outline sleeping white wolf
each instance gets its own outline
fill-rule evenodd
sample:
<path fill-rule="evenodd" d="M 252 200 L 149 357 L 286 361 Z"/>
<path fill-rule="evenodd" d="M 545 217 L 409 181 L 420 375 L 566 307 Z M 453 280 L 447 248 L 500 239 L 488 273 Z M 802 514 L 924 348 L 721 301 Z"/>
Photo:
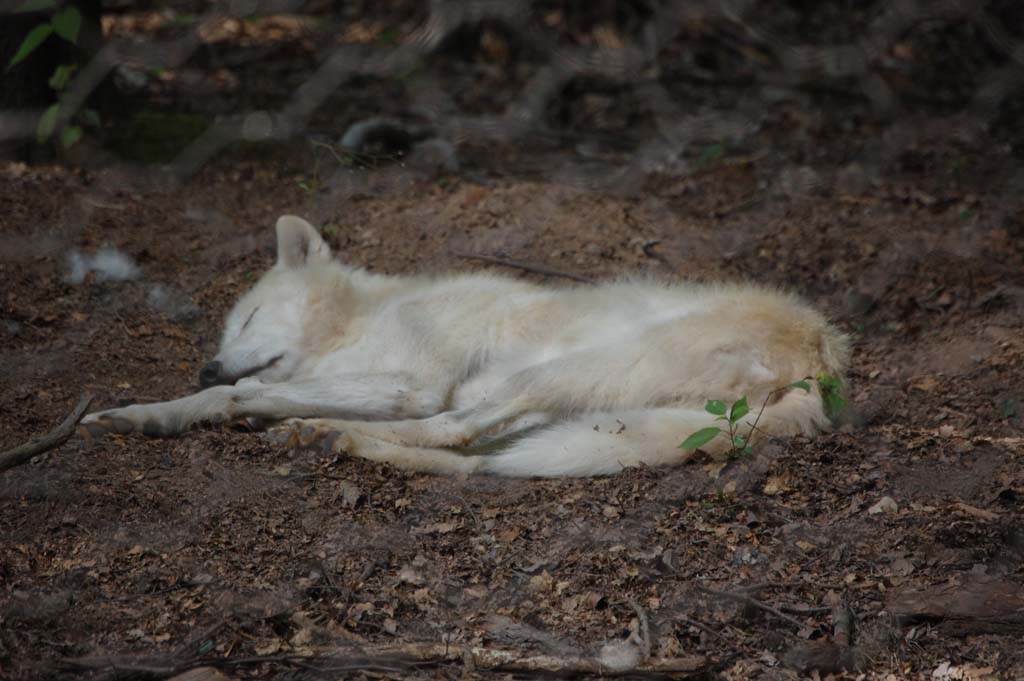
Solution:
<path fill-rule="evenodd" d="M 714 421 L 703 409 L 706 400 L 748 397 L 754 408 L 746 419 L 753 423 L 760 403 L 780 386 L 822 373 L 841 376 L 848 356 L 848 341 L 818 313 L 789 295 L 746 285 L 710 286 L 631 281 L 565 288 L 545 287 L 488 274 L 418 277 L 377 275 L 337 262 L 315 228 L 298 217 L 284 216 L 277 223 L 277 263 L 229 312 L 219 352 L 200 372 L 201 392 L 170 402 L 129 406 L 88 415 L 82 425 L 89 434 L 138 431 L 153 436 L 176 435 L 197 424 L 244 418 L 281 421 L 294 443 L 322 442 L 335 450 L 413 470 L 442 473 L 479 472 L 511 476 L 583 476 L 615 473 L 625 466 L 679 464 L 693 454 L 679 448 L 684 438 Z M 829 425 L 817 387 L 808 391 L 797 388 L 774 393 L 759 419 L 754 436 L 810 434 Z M 726 438 L 716 438 L 702 448 L 715 455 L 730 447 Z"/>

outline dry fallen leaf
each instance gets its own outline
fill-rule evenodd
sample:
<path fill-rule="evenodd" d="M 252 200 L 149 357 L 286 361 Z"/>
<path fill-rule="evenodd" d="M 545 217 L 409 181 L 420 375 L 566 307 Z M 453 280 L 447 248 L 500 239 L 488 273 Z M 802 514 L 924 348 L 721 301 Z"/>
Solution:
<path fill-rule="evenodd" d="M 763 489 L 763 493 L 767 496 L 775 496 L 792 490 L 788 476 L 770 476 L 767 480 Z"/>
<path fill-rule="evenodd" d="M 529 579 L 529 587 L 531 591 L 540 592 L 548 592 L 552 589 L 554 582 L 553 578 L 546 570 L 534 576 Z"/>
<path fill-rule="evenodd" d="M 496 532 L 494 536 L 498 540 L 504 543 L 508 543 L 513 541 L 521 535 L 521 528 L 513 527 Z"/>
<path fill-rule="evenodd" d="M 434 523 L 418 527 L 413 530 L 413 534 L 447 534 L 458 528 L 458 523 L 442 522 L 440 523 Z"/>
<path fill-rule="evenodd" d="M 422 609 L 427 609 L 434 601 L 432 594 L 428 588 L 424 587 L 416 590 L 413 594 L 413 601 Z"/>
<path fill-rule="evenodd" d="M 257 655 L 263 656 L 277 654 L 282 648 L 283 642 L 279 639 L 271 639 L 273 640 L 266 641 L 255 646 L 254 651 Z"/>
<path fill-rule="evenodd" d="M 412 567 L 407 565 L 402 568 L 399 572 L 398 577 L 399 582 L 418 586 L 423 585 L 425 581 L 422 575 Z"/>

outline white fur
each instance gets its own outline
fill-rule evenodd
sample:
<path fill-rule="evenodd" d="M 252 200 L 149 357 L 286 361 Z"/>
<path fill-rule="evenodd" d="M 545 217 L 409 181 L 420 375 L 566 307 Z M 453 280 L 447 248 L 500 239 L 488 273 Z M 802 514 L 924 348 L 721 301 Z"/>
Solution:
<path fill-rule="evenodd" d="M 139 269 L 130 256 L 112 247 L 105 247 L 93 254 L 83 254 L 77 250 L 73 250 L 68 256 L 69 272 L 67 276 L 67 282 L 74 284 L 81 284 L 90 273 L 95 272 L 98 281 L 123 281 L 137 278 L 140 274 Z"/>
<path fill-rule="evenodd" d="M 341 445 L 350 453 L 412 469 L 444 473 L 475 471 L 514 476 L 578 476 L 613 473 L 626 466 L 676 464 L 691 454 L 677 447 L 689 434 L 714 422 L 702 408 L 707 399 L 733 400 L 746 395 L 753 407 L 744 427 L 751 425 L 763 400 L 782 385 L 824 372 L 841 376 L 848 353 L 846 340 L 820 315 L 792 296 L 754 286 L 669 284 L 647 281 L 616 281 L 589 287 L 543 287 L 492 275 L 455 275 L 429 278 L 374 275 L 336 262 L 312 225 L 288 215 L 277 222 L 278 262 L 228 315 L 218 360 L 235 382 L 167 403 L 134 406 L 89 415 L 86 426 L 166 435 L 181 432 L 197 422 L 247 417 L 312 419 L 297 426 L 344 433 Z M 778 395 L 760 416 L 756 437 L 814 432 L 829 425 L 818 392 L 793 389 Z M 721 437 L 705 447 L 715 453 L 728 448 Z"/>

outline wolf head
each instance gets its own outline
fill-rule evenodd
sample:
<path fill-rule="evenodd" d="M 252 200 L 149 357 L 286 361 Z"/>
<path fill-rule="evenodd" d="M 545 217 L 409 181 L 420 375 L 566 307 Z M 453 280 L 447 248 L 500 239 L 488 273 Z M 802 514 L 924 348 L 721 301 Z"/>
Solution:
<path fill-rule="evenodd" d="M 203 388 L 221 384 L 232 384 L 245 377 L 255 376 L 267 382 L 288 380 L 302 358 L 303 330 L 313 305 L 318 303 L 317 287 L 310 287 L 310 277 L 332 263 L 331 250 L 314 227 L 300 217 L 284 216 L 276 222 L 277 262 L 255 286 L 238 301 L 227 316 L 219 350 L 216 356 L 200 370 L 199 379 Z"/>

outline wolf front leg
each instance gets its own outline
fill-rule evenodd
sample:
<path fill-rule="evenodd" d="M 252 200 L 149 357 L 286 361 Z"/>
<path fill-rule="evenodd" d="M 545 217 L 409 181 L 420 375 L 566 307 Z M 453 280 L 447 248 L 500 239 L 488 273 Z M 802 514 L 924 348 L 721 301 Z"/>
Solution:
<path fill-rule="evenodd" d="M 82 429 L 94 436 L 109 432 L 124 433 L 139 432 L 152 437 L 167 437 L 179 434 L 198 424 L 223 422 L 248 417 L 276 420 L 297 417 L 325 417 L 359 419 L 394 419 L 423 418 L 439 413 L 449 388 L 439 382 L 421 383 L 404 373 L 349 373 L 314 381 L 295 383 L 262 383 L 254 379 L 244 380 L 235 385 L 217 386 L 180 399 L 159 403 L 129 406 L 90 414 L 82 422 Z"/>

